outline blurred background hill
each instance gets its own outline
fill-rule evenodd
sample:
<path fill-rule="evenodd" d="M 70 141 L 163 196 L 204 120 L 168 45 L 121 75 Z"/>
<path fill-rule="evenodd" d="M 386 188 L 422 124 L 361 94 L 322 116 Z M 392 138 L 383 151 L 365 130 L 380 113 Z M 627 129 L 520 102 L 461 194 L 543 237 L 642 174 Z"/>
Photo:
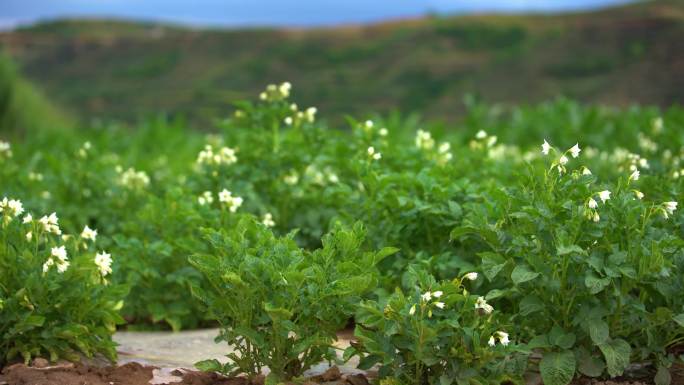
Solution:
<path fill-rule="evenodd" d="M 432 119 L 458 120 L 464 94 L 472 94 L 487 102 L 509 104 L 532 103 L 562 95 L 584 102 L 620 106 L 636 103 L 667 106 L 684 101 L 684 1 L 655 1 L 614 7 L 601 10 L 560 14 L 432 16 L 366 25 L 308 28 L 201 29 L 153 23 L 104 20 L 62 20 L 40 23 L 0 33 L 0 49 L 13 59 L 0 59 L 0 108 L 11 108 L 6 90 L 10 83 L 38 105 L 54 103 L 85 122 L 97 118 L 129 121 L 160 112 L 187 117 L 194 126 L 203 126 L 230 113 L 230 103 L 237 99 L 253 98 L 267 83 L 289 81 L 294 84 L 295 98 L 303 105 L 315 105 L 328 116 L 399 110 L 407 112 L 417 111 Z M 33 90 L 16 74 L 15 65 L 41 92 Z"/>

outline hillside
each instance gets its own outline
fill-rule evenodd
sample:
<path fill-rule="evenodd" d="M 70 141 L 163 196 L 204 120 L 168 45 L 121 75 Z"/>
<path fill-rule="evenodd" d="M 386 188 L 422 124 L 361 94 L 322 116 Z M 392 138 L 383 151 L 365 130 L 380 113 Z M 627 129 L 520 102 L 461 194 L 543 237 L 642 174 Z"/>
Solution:
<path fill-rule="evenodd" d="M 194 30 L 170 26 L 112 21 L 55 21 L 0 34 L 0 45 L 14 57 L 28 78 L 45 89 L 46 95 L 85 118 L 112 118 L 128 120 L 160 111 L 188 115 L 196 124 L 205 124 L 213 117 L 227 115 L 231 100 L 255 96 L 267 83 L 288 80 L 294 84 L 297 99 L 308 105 L 316 105 L 329 116 L 344 113 L 385 112 L 399 107 L 403 112 L 418 111 L 431 118 L 457 119 L 465 93 L 472 93 L 489 102 L 519 103 L 533 102 L 562 95 L 583 101 L 622 106 L 634 103 L 668 105 L 684 101 L 684 4 L 668 1 L 643 3 L 588 13 L 545 15 L 431 17 L 372 25 L 300 30 Z"/>

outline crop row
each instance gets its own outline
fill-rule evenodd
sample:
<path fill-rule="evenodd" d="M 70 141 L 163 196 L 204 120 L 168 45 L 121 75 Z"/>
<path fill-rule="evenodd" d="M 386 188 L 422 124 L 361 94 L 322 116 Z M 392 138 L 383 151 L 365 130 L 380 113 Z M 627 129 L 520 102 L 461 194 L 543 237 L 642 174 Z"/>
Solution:
<path fill-rule="evenodd" d="M 221 339 L 236 349 L 227 362 L 202 361 L 201 369 L 254 376 L 269 367 L 269 381 L 290 380 L 320 361 L 360 357 L 360 369 L 378 365 L 384 383 L 428 384 L 521 382 L 526 371 L 539 369 L 545 384 L 564 385 L 579 375 L 601 377 L 622 375 L 640 365 L 652 371 L 658 384 L 670 383 L 669 367 L 683 361 L 684 330 L 684 246 L 678 202 L 681 198 L 684 151 L 684 111 L 674 108 L 664 113 L 643 107 L 620 111 L 583 106 L 564 100 L 506 111 L 467 100 L 469 112 L 455 130 L 439 124 L 420 126 L 417 118 L 394 115 L 358 121 L 349 117 L 347 130 L 332 129 L 318 119 L 315 107 L 301 109 L 289 101 L 289 84 L 268 86 L 257 102 L 239 102 L 234 114 L 210 134 L 185 131 L 181 123 L 152 120 L 133 130 L 113 124 L 97 125 L 76 134 L 48 132 L 0 143 L 2 241 L 0 260 L 0 362 L 36 356 L 74 359 L 99 353 L 116 359 L 111 335 L 118 327 L 180 329 L 219 324 Z M 340 356 L 333 347 L 336 332 L 354 318 L 357 341 Z"/>

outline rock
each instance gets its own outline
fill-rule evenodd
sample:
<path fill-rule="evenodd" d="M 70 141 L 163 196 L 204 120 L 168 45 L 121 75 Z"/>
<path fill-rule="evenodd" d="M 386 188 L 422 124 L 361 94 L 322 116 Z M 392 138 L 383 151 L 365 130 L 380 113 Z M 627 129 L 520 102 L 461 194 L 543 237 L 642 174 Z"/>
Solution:
<path fill-rule="evenodd" d="M 32 366 L 36 368 L 47 368 L 45 367 L 49 366 L 49 361 L 43 358 L 37 357 L 39 358 L 35 358 L 32 363 Z"/>
<path fill-rule="evenodd" d="M 346 377 L 346 382 L 351 385 L 369 385 L 369 382 L 367 378 L 362 374 L 351 374 Z"/>

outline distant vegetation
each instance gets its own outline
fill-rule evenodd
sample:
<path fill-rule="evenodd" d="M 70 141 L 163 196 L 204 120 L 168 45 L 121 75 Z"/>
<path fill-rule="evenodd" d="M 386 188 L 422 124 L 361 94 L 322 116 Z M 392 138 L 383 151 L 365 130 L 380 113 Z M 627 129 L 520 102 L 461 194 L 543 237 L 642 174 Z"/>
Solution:
<path fill-rule="evenodd" d="M 29 79 L 40 85 L 51 98 L 84 118 L 111 118 L 129 120 L 160 111 L 188 116 L 196 127 L 208 127 L 214 118 L 224 116 L 231 101 L 253 95 L 267 83 L 288 80 L 298 85 L 297 98 L 306 105 L 316 105 L 329 116 L 342 120 L 343 113 L 361 115 L 371 111 L 383 113 L 397 108 L 406 113 L 418 111 L 431 118 L 459 119 L 464 111 L 462 95 L 471 94 L 487 102 L 532 103 L 562 95 L 585 102 L 624 106 L 635 102 L 665 106 L 684 100 L 684 6 L 673 1 L 641 3 L 589 13 L 557 15 L 433 17 L 361 27 L 355 26 L 307 30 L 194 30 L 150 24 L 107 21 L 55 21 L 0 34 L 0 43 L 18 62 Z"/>
<path fill-rule="evenodd" d="M 24 134 L 42 128 L 63 128 L 67 126 L 67 119 L 62 113 L 57 111 L 47 100 L 26 81 L 19 76 L 14 65 L 11 60 L 0 52 L 0 131 L 4 136 L 11 135 Z"/>

